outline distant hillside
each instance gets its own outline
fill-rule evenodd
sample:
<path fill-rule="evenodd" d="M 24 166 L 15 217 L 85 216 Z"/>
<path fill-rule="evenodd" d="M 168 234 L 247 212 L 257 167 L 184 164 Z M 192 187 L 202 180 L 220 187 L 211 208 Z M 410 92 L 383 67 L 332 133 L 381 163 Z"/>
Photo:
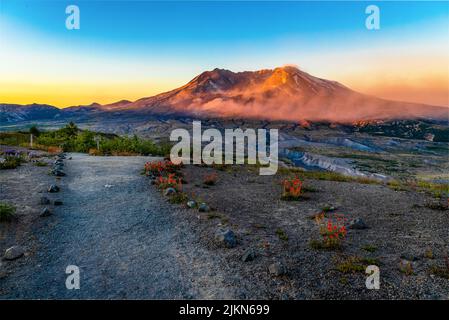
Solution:
<path fill-rule="evenodd" d="M 62 115 L 60 110 L 54 106 L 37 104 L 22 105 L 10 104 L 0 104 L 0 124 L 4 124 L 14 122 L 34 120 L 53 119 L 57 117 Z"/>

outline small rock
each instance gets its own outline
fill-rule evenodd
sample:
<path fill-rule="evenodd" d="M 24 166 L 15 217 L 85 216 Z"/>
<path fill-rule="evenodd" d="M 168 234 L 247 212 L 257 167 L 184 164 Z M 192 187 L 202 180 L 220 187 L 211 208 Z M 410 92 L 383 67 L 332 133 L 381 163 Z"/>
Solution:
<path fill-rule="evenodd" d="M 46 197 L 44 196 L 40 198 L 40 203 L 41 205 L 45 205 L 50 204 L 50 200 Z"/>
<path fill-rule="evenodd" d="M 349 227 L 351 229 L 367 229 L 368 227 L 365 223 L 363 219 L 361 218 L 358 218 L 354 219 L 350 222 Z"/>
<path fill-rule="evenodd" d="M 57 170 L 53 170 L 52 173 L 54 175 L 60 177 L 67 175 L 61 170 L 55 169 Z"/>
<path fill-rule="evenodd" d="M 187 202 L 187 207 L 190 208 L 195 208 L 197 204 L 196 203 L 195 201 L 191 200 Z"/>
<path fill-rule="evenodd" d="M 47 208 L 45 208 L 41 211 L 40 216 L 41 217 L 47 217 L 52 215 L 51 211 Z"/>
<path fill-rule="evenodd" d="M 57 199 L 55 200 L 54 201 L 54 205 L 57 206 L 62 205 L 63 204 L 62 200 Z"/>
<path fill-rule="evenodd" d="M 7 260 L 13 260 L 19 258 L 24 255 L 24 249 L 20 246 L 14 246 L 7 249 L 6 250 L 4 255 L 4 259 Z"/>
<path fill-rule="evenodd" d="M 64 169 L 63 166 L 64 165 L 56 165 L 53 167 L 53 171 L 56 171 L 54 172 L 58 171 L 62 171 Z"/>
<path fill-rule="evenodd" d="M 219 244 L 223 245 L 228 248 L 232 248 L 236 246 L 237 244 L 237 240 L 235 235 L 233 231 L 229 229 L 219 229 L 215 235 L 215 239 Z"/>
<path fill-rule="evenodd" d="M 210 207 L 205 203 L 201 203 L 198 208 L 199 212 L 208 212 L 210 211 Z"/>
<path fill-rule="evenodd" d="M 269 273 L 275 276 L 279 276 L 285 274 L 286 272 L 285 268 L 281 263 L 277 262 L 272 264 L 268 266 Z"/>
<path fill-rule="evenodd" d="M 69 157 L 68 160 L 72 160 L 72 157 Z"/>
<path fill-rule="evenodd" d="M 47 191 L 50 193 L 55 193 L 60 191 L 60 188 L 58 186 L 54 185 L 50 185 L 50 186 Z"/>
<path fill-rule="evenodd" d="M 256 256 L 256 254 L 253 249 L 247 249 L 242 256 L 241 260 L 244 262 L 246 262 L 254 260 Z"/>
<path fill-rule="evenodd" d="M 166 189 L 165 188 L 164 194 L 165 196 L 169 196 L 175 194 L 177 192 L 176 189 L 175 189 L 171 187 L 170 187 Z"/>

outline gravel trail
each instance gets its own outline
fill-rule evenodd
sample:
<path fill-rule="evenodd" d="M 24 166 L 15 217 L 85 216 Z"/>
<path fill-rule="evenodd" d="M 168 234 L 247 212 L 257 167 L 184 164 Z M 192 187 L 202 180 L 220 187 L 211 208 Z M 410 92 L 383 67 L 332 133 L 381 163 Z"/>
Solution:
<path fill-rule="evenodd" d="M 54 215 L 48 218 L 48 223 L 43 232 L 39 233 L 36 252 L 25 259 L 29 260 L 8 276 L 0 280 L 1 291 L 0 298 L 55 298 L 66 299 L 87 298 L 164 299 L 187 298 L 234 298 L 234 290 L 225 284 L 225 277 L 214 256 L 201 246 L 193 229 L 181 216 L 187 214 L 181 209 L 175 209 L 164 201 L 148 184 L 148 180 L 140 174 L 143 164 L 151 158 L 147 157 L 96 157 L 79 154 L 67 154 L 74 159 L 64 161 L 67 175 L 60 180 L 61 192 L 50 196 L 63 200 L 63 206 L 54 207 Z M 80 270 L 80 290 L 68 290 L 65 284 L 67 275 L 65 271 L 68 265 L 77 265 Z"/>

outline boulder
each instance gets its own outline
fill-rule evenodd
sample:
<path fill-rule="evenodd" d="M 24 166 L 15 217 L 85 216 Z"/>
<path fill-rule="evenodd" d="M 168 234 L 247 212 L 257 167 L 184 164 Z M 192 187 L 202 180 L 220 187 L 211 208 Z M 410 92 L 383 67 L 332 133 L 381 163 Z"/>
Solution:
<path fill-rule="evenodd" d="M 7 260 L 14 260 L 23 256 L 25 252 L 23 248 L 20 246 L 14 246 L 7 249 L 6 250 L 4 255 L 4 259 Z"/>
<path fill-rule="evenodd" d="M 251 261 L 255 259 L 256 255 L 255 251 L 252 249 L 247 249 L 243 254 L 241 258 L 242 261 L 245 262 Z"/>
<path fill-rule="evenodd" d="M 198 208 L 199 212 L 208 212 L 210 211 L 210 207 L 205 203 L 201 203 Z"/>
<path fill-rule="evenodd" d="M 56 193 L 60 191 L 60 188 L 56 185 L 50 185 L 47 191 L 50 193 Z"/>
<path fill-rule="evenodd" d="M 47 217 L 52 215 L 51 211 L 46 207 L 41 211 L 40 216 L 41 217 Z"/>
<path fill-rule="evenodd" d="M 228 248 L 232 248 L 236 246 L 237 244 L 237 240 L 235 235 L 233 231 L 229 229 L 220 229 L 216 232 L 215 237 L 215 239 L 217 243 Z"/>
<path fill-rule="evenodd" d="M 187 205 L 188 208 L 195 208 L 197 205 L 195 201 L 193 200 L 189 200 L 186 205 Z"/>
<path fill-rule="evenodd" d="M 52 172 L 52 174 L 56 176 L 61 177 L 66 175 L 63 171 L 58 169 L 54 169 Z"/>
<path fill-rule="evenodd" d="M 270 265 L 269 264 L 268 270 L 271 275 L 277 276 L 284 275 L 286 272 L 286 270 L 284 266 L 279 262 L 275 263 L 274 263 Z"/>
<path fill-rule="evenodd" d="M 177 192 L 176 189 L 175 189 L 171 187 L 168 188 L 164 190 L 164 195 L 167 196 L 173 195 Z"/>

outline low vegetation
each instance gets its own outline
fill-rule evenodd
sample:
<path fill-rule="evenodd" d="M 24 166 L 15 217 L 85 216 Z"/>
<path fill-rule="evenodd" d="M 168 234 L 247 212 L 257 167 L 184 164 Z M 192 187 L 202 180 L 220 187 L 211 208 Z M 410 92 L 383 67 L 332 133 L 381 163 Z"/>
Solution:
<path fill-rule="evenodd" d="M 169 198 L 169 202 L 173 204 L 181 204 L 186 203 L 189 199 L 189 198 L 186 193 L 182 192 L 177 192 Z"/>
<path fill-rule="evenodd" d="M 9 156 L 5 156 L 2 162 L 0 162 L 0 170 L 7 169 L 14 169 L 18 167 L 25 160 L 20 156 L 11 156 L 7 155 Z"/>
<path fill-rule="evenodd" d="M 169 202 L 175 204 L 179 204 L 186 203 L 189 199 L 188 195 L 182 191 L 182 186 L 183 182 L 182 175 L 179 170 L 182 165 L 177 165 L 172 162 L 168 160 L 159 161 L 149 162 L 145 163 L 144 168 L 144 175 L 149 176 L 153 179 L 155 185 L 162 191 L 171 188 L 175 189 L 174 193 L 170 194 Z"/>
<path fill-rule="evenodd" d="M 413 266 L 411 262 L 409 261 L 405 261 L 405 260 L 400 262 L 398 268 L 400 272 L 408 276 L 410 276 L 414 274 Z"/>
<path fill-rule="evenodd" d="M 372 253 L 376 251 L 377 251 L 377 247 L 373 245 L 367 244 L 369 245 L 365 245 L 361 248 L 365 251 Z"/>
<path fill-rule="evenodd" d="M 183 166 L 180 164 L 175 164 L 169 160 L 165 160 L 163 161 L 147 162 L 144 166 L 145 174 L 147 175 L 160 176 L 164 173 L 177 173 L 179 176 L 179 169 Z"/>
<path fill-rule="evenodd" d="M 416 186 L 419 190 L 427 192 L 431 194 L 436 198 L 438 198 L 447 197 L 449 193 L 449 184 L 443 184 L 430 182 L 426 181 L 418 180 L 416 184 Z"/>
<path fill-rule="evenodd" d="M 167 176 L 168 177 L 160 176 L 156 179 L 156 184 L 160 189 L 164 190 L 168 188 L 173 188 L 178 192 L 182 190 L 182 182 L 181 178 L 176 177 L 174 173 L 172 173 Z"/>
<path fill-rule="evenodd" d="M 347 234 L 347 230 L 345 225 L 346 219 L 343 215 L 339 214 L 334 214 L 330 217 L 325 217 L 325 213 L 323 212 L 315 216 L 315 222 L 319 228 L 320 240 L 313 239 L 310 243 L 311 247 L 315 249 L 340 249 L 344 240 L 345 240 Z"/>
<path fill-rule="evenodd" d="M 430 267 L 430 273 L 439 277 L 444 278 L 449 280 L 449 258 L 446 254 L 445 260 L 445 264 L 444 266 L 440 266 L 436 265 L 435 264 Z"/>
<path fill-rule="evenodd" d="M 397 191 L 408 191 L 413 190 L 417 191 L 426 192 L 430 194 L 435 198 L 440 198 L 447 197 L 449 193 L 449 184 L 441 183 L 437 183 L 421 180 L 412 179 L 404 181 L 396 180 L 392 180 L 387 183 L 387 186 L 391 189 Z"/>
<path fill-rule="evenodd" d="M 27 148 L 38 149 L 50 152 L 54 151 L 77 152 L 87 153 L 97 155 L 158 155 L 163 156 L 169 153 L 170 149 L 170 144 L 157 144 L 150 140 L 141 139 L 136 136 L 130 137 L 125 137 L 80 129 L 72 122 L 60 129 L 51 131 L 43 131 L 41 132 L 34 127 L 28 132 L 0 133 L 0 144 L 7 145 L 29 147 Z M 34 138 L 33 147 L 30 146 L 30 134 L 33 134 Z"/>
<path fill-rule="evenodd" d="M 280 228 L 279 228 L 276 230 L 276 234 L 280 240 L 284 241 L 288 241 L 288 236 L 284 230 Z"/>
<path fill-rule="evenodd" d="M 449 142 L 449 130 L 444 127 L 436 125 L 430 122 L 419 120 L 398 120 L 382 123 L 371 123 L 360 125 L 356 128 L 356 131 L 367 133 L 374 135 L 403 138 L 408 139 L 425 139 L 427 134 L 431 133 L 434 136 L 433 141 L 438 142 Z"/>
<path fill-rule="evenodd" d="M 379 260 L 372 258 L 366 258 L 354 256 L 349 256 L 336 264 L 336 270 L 337 270 L 342 273 L 348 273 L 365 272 L 366 268 L 370 265 L 374 265 L 379 266 L 380 263 Z"/>
<path fill-rule="evenodd" d="M 342 182 L 354 182 L 364 184 L 381 184 L 382 182 L 378 180 L 365 177 L 353 177 L 341 174 L 336 172 L 326 171 L 306 171 L 300 168 L 279 168 L 278 172 L 282 174 L 289 174 L 293 173 L 299 178 L 304 180 L 305 179 L 322 180 Z"/>
<path fill-rule="evenodd" d="M 292 201 L 299 200 L 303 198 L 308 198 L 303 195 L 304 188 L 303 187 L 303 183 L 298 177 L 294 177 L 296 178 L 285 179 L 282 184 L 283 185 L 283 189 L 281 197 L 281 200 Z"/>
<path fill-rule="evenodd" d="M 48 164 L 46 162 L 42 161 L 38 161 L 33 163 L 35 166 L 42 167 L 48 166 Z"/>
<path fill-rule="evenodd" d="M 395 191 L 405 191 L 409 190 L 406 185 L 402 183 L 397 180 L 392 180 L 387 183 L 387 187 Z"/>

